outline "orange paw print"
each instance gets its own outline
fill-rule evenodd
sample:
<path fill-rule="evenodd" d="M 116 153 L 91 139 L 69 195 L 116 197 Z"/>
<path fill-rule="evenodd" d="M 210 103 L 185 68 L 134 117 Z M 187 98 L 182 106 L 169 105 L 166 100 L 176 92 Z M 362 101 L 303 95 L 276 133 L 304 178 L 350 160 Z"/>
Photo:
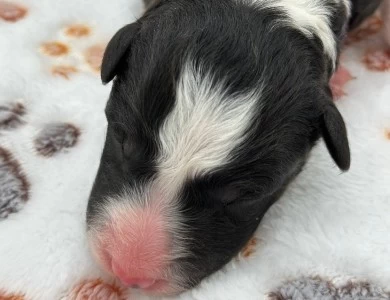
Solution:
<path fill-rule="evenodd" d="M 354 78 L 348 69 L 340 65 L 338 69 L 334 75 L 332 77 L 330 81 L 330 87 L 332 91 L 333 96 L 335 100 L 347 95 L 347 94 L 344 89 L 346 84 L 350 81 L 354 79 Z"/>
<path fill-rule="evenodd" d="M 69 47 L 65 44 L 58 42 L 50 42 L 42 44 L 41 49 L 42 53 L 43 53 L 49 56 L 60 56 L 67 55 L 69 52 Z"/>
<path fill-rule="evenodd" d="M 70 79 L 70 77 L 78 72 L 78 70 L 76 67 L 69 65 L 55 65 L 57 66 L 53 66 L 51 70 L 51 73 L 56 76 L 60 76 L 66 79 Z"/>
<path fill-rule="evenodd" d="M 61 77 L 65 79 L 69 79 L 74 75 L 81 72 L 96 74 L 100 72 L 102 60 L 106 44 L 94 31 L 92 27 L 84 24 L 72 24 L 62 29 L 52 41 L 43 42 L 40 47 L 41 54 L 45 56 L 49 62 L 52 75 Z"/>
<path fill-rule="evenodd" d="M 390 129 L 385 129 L 384 135 L 385 133 L 385 138 L 390 141 Z"/>
<path fill-rule="evenodd" d="M 365 54 L 363 58 L 363 62 L 369 70 L 382 72 L 389 71 L 390 69 L 390 49 L 379 49 L 375 50 L 368 50 Z"/>
<path fill-rule="evenodd" d="M 251 256 L 255 253 L 257 244 L 258 242 L 256 238 L 251 238 L 253 239 L 250 239 L 246 246 L 241 250 L 240 255 L 241 256 L 245 258 L 247 258 Z"/>
<path fill-rule="evenodd" d="M 85 54 L 84 52 L 85 58 L 90 67 L 96 71 L 99 72 L 101 68 L 102 59 L 104 54 L 105 47 L 102 45 L 95 45 L 86 49 Z"/>
<path fill-rule="evenodd" d="M 75 25 L 71 25 L 65 29 L 65 35 L 70 36 L 68 37 L 79 38 L 89 36 L 91 33 L 91 28 L 85 25 L 79 24 L 73 24 Z"/>
<path fill-rule="evenodd" d="M 349 34 L 346 40 L 346 45 L 350 45 L 350 44 L 359 42 L 366 39 L 367 38 L 378 33 L 379 33 L 383 26 L 383 22 L 381 18 L 379 16 L 375 15 L 365 20 L 367 21 L 363 22 L 361 26 L 353 31 Z"/>

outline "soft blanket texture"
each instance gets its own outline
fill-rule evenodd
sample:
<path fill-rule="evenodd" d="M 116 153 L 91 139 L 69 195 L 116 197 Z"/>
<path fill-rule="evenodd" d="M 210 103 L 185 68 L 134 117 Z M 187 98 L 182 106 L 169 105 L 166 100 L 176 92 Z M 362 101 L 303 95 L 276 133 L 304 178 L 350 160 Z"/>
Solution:
<path fill-rule="evenodd" d="M 134 291 L 128 290 L 100 271 L 91 258 L 87 245 L 85 231 L 85 213 L 88 196 L 98 165 L 105 134 L 106 123 L 103 111 L 111 86 L 102 86 L 98 75 L 102 52 L 110 37 L 123 25 L 132 21 L 143 12 L 141 0 L 115 0 L 111 1 L 81 0 L 56 1 L 50 0 L 0 0 L 0 299 L 50 300 L 65 299 L 147 299 Z M 390 265 L 390 97 L 390 52 L 381 40 L 381 21 L 376 15 L 350 37 L 343 56 L 344 79 L 333 83 L 338 98 L 337 103 L 347 123 L 352 151 L 352 167 L 350 173 L 340 174 L 321 143 L 316 148 L 305 170 L 279 202 L 270 209 L 254 237 L 238 258 L 221 271 L 202 283 L 200 287 L 176 299 L 389 299 Z"/>

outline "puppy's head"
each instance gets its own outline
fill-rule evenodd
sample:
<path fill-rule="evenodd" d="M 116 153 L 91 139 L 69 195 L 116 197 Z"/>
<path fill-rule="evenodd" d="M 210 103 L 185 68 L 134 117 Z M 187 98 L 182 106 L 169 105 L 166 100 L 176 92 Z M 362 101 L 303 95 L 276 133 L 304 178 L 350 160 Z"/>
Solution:
<path fill-rule="evenodd" d="M 88 231 L 92 249 L 101 265 L 127 285 L 141 288 L 149 292 L 161 294 L 179 293 L 196 285 L 204 278 L 222 267 L 233 258 L 250 238 L 270 205 L 278 198 L 292 178 L 299 172 L 315 142 L 322 136 L 332 157 L 342 170 L 349 169 L 349 151 L 345 126 L 339 113 L 332 102 L 325 74 L 328 67 L 326 61 L 318 58 L 318 44 L 313 44 L 294 29 L 275 28 L 270 20 L 281 16 L 273 10 L 258 11 L 222 1 L 206 1 L 201 6 L 194 1 L 170 1 L 156 6 L 137 22 L 124 27 L 113 37 L 105 53 L 102 69 L 102 82 L 108 82 L 115 78 L 106 110 L 108 130 L 100 166 L 89 202 L 87 215 Z M 285 51 L 286 44 L 294 51 Z"/>

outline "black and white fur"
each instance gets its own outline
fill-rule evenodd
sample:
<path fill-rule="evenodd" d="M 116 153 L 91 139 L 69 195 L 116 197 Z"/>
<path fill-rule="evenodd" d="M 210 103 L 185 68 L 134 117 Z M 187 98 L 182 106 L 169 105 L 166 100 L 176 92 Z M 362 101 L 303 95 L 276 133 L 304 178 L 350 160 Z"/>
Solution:
<path fill-rule="evenodd" d="M 90 232 L 96 223 L 103 222 L 100 211 L 105 207 L 118 205 L 115 201 L 137 206 L 146 205 L 131 196 L 123 197 L 123 190 L 140 190 L 147 194 L 147 187 L 156 183 L 172 207 L 168 211 L 175 216 L 176 224 L 170 228 L 174 247 L 183 253 L 172 258 L 172 270 L 179 270 L 184 280 L 180 281 L 180 289 L 185 290 L 198 284 L 202 279 L 218 270 L 232 259 L 251 237 L 268 209 L 281 195 L 288 185 L 302 169 L 312 148 L 320 138 L 324 140 L 331 156 L 341 170 L 348 170 L 350 166 L 350 154 L 346 128 L 341 115 L 333 103 L 328 81 L 337 68 L 341 43 L 346 33 L 350 12 L 350 2 L 346 0 L 162 0 L 148 2 L 148 10 L 139 20 L 122 28 L 113 38 L 107 48 L 102 65 L 102 80 L 106 84 L 115 78 L 106 110 L 108 130 L 100 167 L 88 206 L 87 220 Z"/>

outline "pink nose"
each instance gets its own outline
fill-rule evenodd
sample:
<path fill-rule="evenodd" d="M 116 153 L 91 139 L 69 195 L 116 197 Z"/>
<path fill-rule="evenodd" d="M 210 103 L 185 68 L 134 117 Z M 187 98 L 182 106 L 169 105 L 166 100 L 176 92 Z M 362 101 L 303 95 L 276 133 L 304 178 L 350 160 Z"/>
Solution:
<path fill-rule="evenodd" d="M 146 289 L 150 287 L 155 283 L 155 279 L 141 278 L 133 277 L 122 269 L 121 267 L 113 262 L 112 263 L 112 270 L 115 276 L 125 285 L 134 288 Z"/>

